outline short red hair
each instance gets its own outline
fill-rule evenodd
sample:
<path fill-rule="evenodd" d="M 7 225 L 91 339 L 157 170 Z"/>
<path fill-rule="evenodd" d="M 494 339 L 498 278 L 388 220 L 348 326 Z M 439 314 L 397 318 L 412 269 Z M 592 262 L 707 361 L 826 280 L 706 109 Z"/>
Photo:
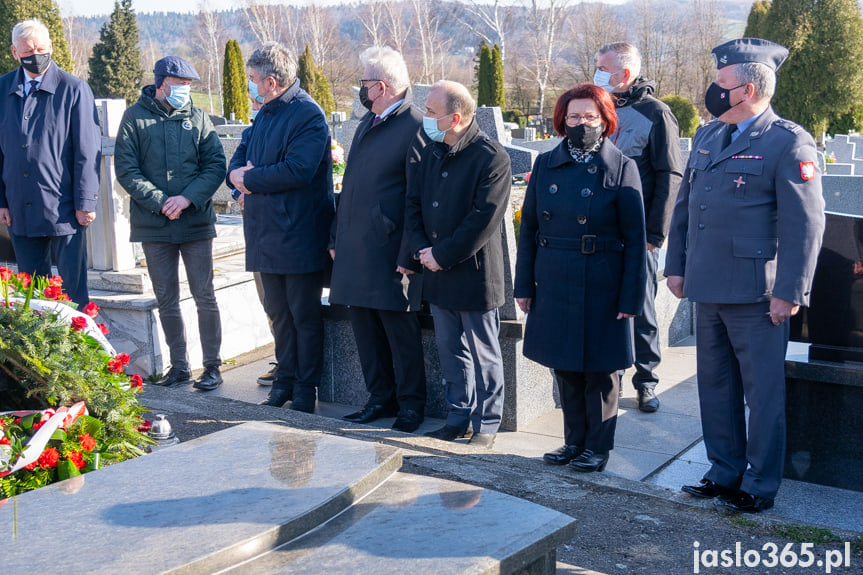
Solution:
<path fill-rule="evenodd" d="M 617 118 L 614 103 L 611 97 L 605 89 L 592 84 L 581 84 L 570 89 L 560 96 L 555 105 L 553 115 L 553 125 L 559 136 L 566 137 L 566 119 L 568 104 L 575 99 L 591 99 L 596 103 L 604 125 L 603 138 L 615 132 L 617 128 Z"/>

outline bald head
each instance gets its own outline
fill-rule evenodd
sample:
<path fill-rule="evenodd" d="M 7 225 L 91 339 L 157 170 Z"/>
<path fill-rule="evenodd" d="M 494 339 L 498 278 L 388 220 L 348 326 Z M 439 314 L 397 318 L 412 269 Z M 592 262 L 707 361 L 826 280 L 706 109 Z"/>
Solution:
<path fill-rule="evenodd" d="M 440 80 L 431 87 L 429 94 L 429 99 L 434 94 L 442 103 L 446 114 L 459 114 L 461 119 L 458 125 L 462 127 L 469 125 L 473 119 L 476 108 L 476 104 L 469 91 L 464 85 L 454 81 Z"/>

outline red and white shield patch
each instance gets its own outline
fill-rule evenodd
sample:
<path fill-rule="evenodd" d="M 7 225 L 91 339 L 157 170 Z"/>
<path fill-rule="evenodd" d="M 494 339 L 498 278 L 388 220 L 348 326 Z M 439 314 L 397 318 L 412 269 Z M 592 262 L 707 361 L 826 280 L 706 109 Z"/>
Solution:
<path fill-rule="evenodd" d="M 814 162 L 811 161 L 807 162 L 800 162 L 800 170 L 801 176 L 803 180 L 810 180 L 814 178 L 815 174 L 815 167 Z"/>

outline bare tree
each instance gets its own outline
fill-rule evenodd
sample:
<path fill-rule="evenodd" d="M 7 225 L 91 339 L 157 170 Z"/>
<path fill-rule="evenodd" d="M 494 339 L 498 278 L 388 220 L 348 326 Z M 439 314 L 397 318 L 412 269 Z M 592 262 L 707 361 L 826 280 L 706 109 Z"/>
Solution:
<path fill-rule="evenodd" d="M 626 29 L 620 22 L 611 6 L 604 3 L 582 3 L 576 6 L 567 22 L 565 29 L 569 32 L 565 42 L 572 52 L 575 66 L 571 69 L 578 76 L 572 76 L 573 84 L 592 80 L 595 69 L 595 56 L 597 52 L 603 45 L 613 42 L 626 40 L 628 36 Z"/>
<path fill-rule="evenodd" d="M 276 41 L 280 40 L 282 25 L 283 11 L 281 6 L 260 3 L 256 0 L 246 0 L 245 4 L 242 6 L 242 10 L 246 17 L 248 24 L 259 44 Z"/>
<path fill-rule="evenodd" d="M 80 18 L 75 16 L 69 16 L 63 19 L 63 27 L 70 53 L 71 58 L 74 64 L 74 74 L 78 77 L 86 81 L 89 75 L 89 60 L 92 50 L 93 43 L 87 37 L 86 32 L 83 28 L 83 24 Z"/>
<path fill-rule="evenodd" d="M 717 0 L 693 0 L 690 9 L 690 14 L 687 19 L 689 24 L 688 30 L 694 65 L 694 81 L 689 84 L 692 90 L 688 97 L 695 102 L 699 102 L 715 75 L 715 66 L 711 52 L 712 48 L 718 45 L 722 42 L 726 21 Z M 702 110 L 703 105 L 699 105 Z"/>
<path fill-rule="evenodd" d="M 208 0 L 203 0 L 198 4 L 199 12 L 197 17 L 198 25 L 196 31 L 197 40 L 203 51 L 206 68 L 206 84 L 210 111 L 215 112 L 213 97 L 213 88 L 215 84 L 220 114 L 224 115 L 224 109 L 222 97 L 221 66 L 223 56 L 221 48 L 225 43 L 224 28 L 221 18 L 217 12 L 213 11 Z"/>
<path fill-rule="evenodd" d="M 336 28 L 330 17 L 329 9 L 323 8 L 316 3 L 312 2 L 303 10 L 303 24 L 305 39 L 309 46 L 316 64 L 325 68 L 334 56 L 333 48 L 336 43 Z M 300 51 L 298 46 L 296 51 Z"/>
<path fill-rule="evenodd" d="M 661 92 L 662 84 L 665 79 L 669 53 L 672 47 L 671 39 L 673 35 L 680 33 L 680 30 L 674 29 L 675 22 L 676 6 L 671 0 L 641 0 L 635 4 L 634 20 L 632 27 L 636 43 L 642 53 L 642 74 L 653 80 L 657 86 L 657 92 Z"/>
<path fill-rule="evenodd" d="M 383 46 L 385 41 L 384 36 L 385 29 L 384 28 L 385 8 L 380 2 L 370 2 L 358 8 L 358 12 L 359 19 L 369 37 L 370 45 L 375 46 Z"/>
<path fill-rule="evenodd" d="M 404 55 L 408 44 L 408 40 L 413 29 L 413 24 L 411 20 L 405 18 L 404 11 L 404 3 L 391 0 L 385 2 L 381 2 L 384 12 L 384 27 L 391 42 L 394 49 Z"/>
<path fill-rule="evenodd" d="M 528 41 L 531 58 L 525 69 L 536 86 L 536 113 L 542 116 L 545 104 L 545 94 L 555 57 L 559 47 L 559 34 L 567 16 L 566 7 L 570 0 L 526 0 L 526 25 L 528 33 Z"/>
<path fill-rule="evenodd" d="M 506 30 L 512 20 L 512 10 L 508 7 L 501 6 L 501 0 L 493 0 L 491 4 L 481 3 L 476 0 L 469 0 L 465 3 L 459 3 L 455 4 L 452 11 L 456 18 L 473 33 L 490 46 L 496 44 L 500 47 L 502 62 L 506 63 Z M 470 20 L 462 16 L 462 11 L 472 16 Z"/>
<path fill-rule="evenodd" d="M 420 66 L 419 81 L 425 83 L 433 83 L 436 77 L 445 42 L 440 38 L 440 12 L 429 0 L 411 0 L 415 18 L 415 28 L 417 32 L 419 43 Z"/>

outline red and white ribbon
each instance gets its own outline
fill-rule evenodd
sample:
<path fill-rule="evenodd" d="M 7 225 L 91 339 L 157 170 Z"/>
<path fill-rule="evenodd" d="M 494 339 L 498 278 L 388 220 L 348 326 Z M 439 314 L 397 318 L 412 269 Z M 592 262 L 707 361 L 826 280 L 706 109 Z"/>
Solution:
<path fill-rule="evenodd" d="M 25 448 L 13 465 L 9 466 L 10 461 L 3 461 L 3 454 L 2 447 L 0 447 L 0 478 L 8 475 L 38 460 L 56 430 L 61 428 L 65 429 L 75 421 L 80 415 L 89 415 L 84 402 L 79 402 L 69 407 L 62 406 L 55 410 L 51 409 L 42 411 L 42 421 L 48 420 L 40 427 L 27 443 Z M 13 415 L 20 417 L 40 412 L 26 411 L 18 411 L 16 412 L 0 412 L 0 415 Z"/>

